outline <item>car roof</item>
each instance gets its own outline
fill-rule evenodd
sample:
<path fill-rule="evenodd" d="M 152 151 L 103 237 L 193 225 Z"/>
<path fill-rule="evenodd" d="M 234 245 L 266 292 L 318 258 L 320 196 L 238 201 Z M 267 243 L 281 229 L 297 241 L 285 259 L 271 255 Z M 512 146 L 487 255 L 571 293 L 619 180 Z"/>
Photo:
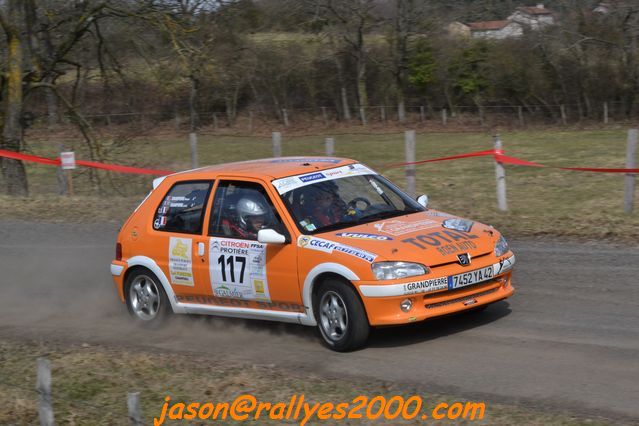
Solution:
<path fill-rule="evenodd" d="M 270 180 L 344 166 L 349 164 L 358 163 L 354 160 L 345 158 L 331 157 L 308 157 L 287 157 L 269 158 L 213 165 L 191 170 L 176 173 L 168 176 L 177 176 L 190 179 L 205 178 L 226 174 L 241 177 L 259 177 Z"/>

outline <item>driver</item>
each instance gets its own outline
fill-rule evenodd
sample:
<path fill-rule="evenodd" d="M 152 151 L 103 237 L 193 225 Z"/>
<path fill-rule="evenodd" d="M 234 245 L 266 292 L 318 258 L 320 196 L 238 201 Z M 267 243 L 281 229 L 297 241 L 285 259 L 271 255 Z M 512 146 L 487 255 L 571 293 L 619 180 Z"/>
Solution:
<path fill-rule="evenodd" d="M 310 188 L 309 199 L 311 202 L 310 217 L 307 219 L 317 227 L 322 227 L 346 221 L 352 220 L 357 213 L 354 209 L 348 208 L 347 204 L 338 196 L 336 185 L 317 184 Z"/>
<path fill-rule="evenodd" d="M 251 239 L 257 239 L 257 235 L 259 230 L 264 228 L 268 225 L 269 209 L 263 199 L 253 194 L 249 194 L 244 196 L 238 200 L 236 207 L 237 219 L 237 224 L 227 219 L 222 220 L 222 226 L 226 234 L 236 235 L 242 238 Z"/>

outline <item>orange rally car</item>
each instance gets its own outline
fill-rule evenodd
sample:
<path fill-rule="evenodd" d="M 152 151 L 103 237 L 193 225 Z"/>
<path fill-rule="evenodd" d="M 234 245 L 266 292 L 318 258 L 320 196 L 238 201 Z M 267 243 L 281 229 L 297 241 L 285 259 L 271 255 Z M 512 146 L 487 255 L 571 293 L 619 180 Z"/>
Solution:
<path fill-rule="evenodd" d="M 289 322 L 317 326 L 326 345 L 341 352 L 364 345 L 371 327 L 405 324 L 483 306 L 512 296 L 511 274 L 515 258 L 503 236 L 492 227 L 427 208 L 427 196 L 413 200 L 385 178 L 355 160 L 326 157 L 288 157 L 225 164 L 178 173 L 155 179 L 150 193 L 121 228 L 116 244 L 116 257 L 110 269 L 119 295 L 133 317 L 145 323 L 157 323 L 171 313 L 193 313 Z"/>

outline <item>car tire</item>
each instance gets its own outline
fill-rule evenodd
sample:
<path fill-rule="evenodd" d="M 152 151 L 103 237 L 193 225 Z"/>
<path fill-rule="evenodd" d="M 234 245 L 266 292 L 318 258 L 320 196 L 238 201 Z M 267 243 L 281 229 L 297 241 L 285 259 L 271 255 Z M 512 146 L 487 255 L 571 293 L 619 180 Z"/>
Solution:
<path fill-rule="evenodd" d="M 324 342 L 330 349 L 341 352 L 349 351 L 362 347 L 366 341 L 370 331 L 370 327 L 364 307 L 357 293 L 350 285 L 335 279 L 331 279 L 322 283 L 314 297 L 314 311 L 319 332 Z"/>
<path fill-rule="evenodd" d="M 127 308 L 131 316 L 140 323 L 146 326 L 158 326 L 165 322 L 172 312 L 169 300 L 158 278 L 149 270 L 142 268 L 137 268 L 129 273 L 125 282 L 124 291 Z"/>

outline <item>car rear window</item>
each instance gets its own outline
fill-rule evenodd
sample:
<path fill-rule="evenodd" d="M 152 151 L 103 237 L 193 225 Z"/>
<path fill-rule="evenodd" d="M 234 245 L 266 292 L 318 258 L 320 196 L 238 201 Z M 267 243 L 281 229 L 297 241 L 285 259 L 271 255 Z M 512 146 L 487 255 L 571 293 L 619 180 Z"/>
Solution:
<path fill-rule="evenodd" d="M 174 184 L 165 197 L 157 209 L 154 217 L 153 224 L 154 229 L 160 231 L 194 234 L 198 234 L 202 233 L 203 212 L 212 186 L 212 182 L 202 181 L 188 181 Z"/>

